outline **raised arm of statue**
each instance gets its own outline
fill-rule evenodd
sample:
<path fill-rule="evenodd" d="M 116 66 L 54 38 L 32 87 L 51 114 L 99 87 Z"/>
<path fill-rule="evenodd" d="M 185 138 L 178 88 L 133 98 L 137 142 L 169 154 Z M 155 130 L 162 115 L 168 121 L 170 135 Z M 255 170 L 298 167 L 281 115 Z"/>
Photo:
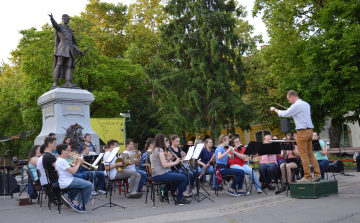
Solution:
<path fill-rule="evenodd" d="M 61 27 L 60 26 L 54 19 L 52 13 L 50 14 L 48 14 L 50 18 L 52 24 L 56 31 L 57 30 L 59 33 L 61 31 Z"/>

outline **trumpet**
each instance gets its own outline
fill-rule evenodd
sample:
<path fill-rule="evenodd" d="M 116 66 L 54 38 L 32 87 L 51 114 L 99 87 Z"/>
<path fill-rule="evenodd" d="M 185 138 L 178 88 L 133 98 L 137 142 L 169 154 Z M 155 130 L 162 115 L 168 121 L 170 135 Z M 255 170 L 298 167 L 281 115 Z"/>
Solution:
<path fill-rule="evenodd" d="M 69 156 L 72 160 L 69 163 L 69 165 L 74 166 L 76 162 L 79 158 L 83 158 L 80 156 L 75 152 L 71 152 L 69 155 Z M 94 169 L 96 171 L 98 168 L 98 166 L 95 166 L 85 161 L 83 161 L 82 167 L 89 170 Z"/>

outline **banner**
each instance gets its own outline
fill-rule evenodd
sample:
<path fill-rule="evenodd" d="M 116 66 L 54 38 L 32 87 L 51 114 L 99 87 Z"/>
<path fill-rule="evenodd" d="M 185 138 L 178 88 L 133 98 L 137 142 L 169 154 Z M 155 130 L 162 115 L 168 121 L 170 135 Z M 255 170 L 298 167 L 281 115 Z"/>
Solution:
<path fill-rule="evenodd" d="M 121 152 L 125 150 L 125 129 L 124 118 L 90 118 L 90 123 L 92 128 L 98 135 L 101 140 L 106 144 L 108 140 L 113 139 L 118 141 L 119 143 L 119 147 L 121 148 Z"/>

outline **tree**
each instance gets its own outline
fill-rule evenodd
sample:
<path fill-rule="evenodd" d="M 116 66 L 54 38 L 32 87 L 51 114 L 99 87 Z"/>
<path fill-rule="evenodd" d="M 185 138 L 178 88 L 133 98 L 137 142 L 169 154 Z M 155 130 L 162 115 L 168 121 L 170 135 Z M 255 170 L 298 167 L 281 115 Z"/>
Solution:
<path fill-rule="evenodd" d="M 246 85 L 242 70 L 241 55 L 235 51 L 242 44 L 234 31 L 236 23 L 235 16 L 239 16 L 241 12 L 235 5 L 235 1 L 203 1 L 195 0 L 190 2 L 181 0 L 171 0 L 165 7 L 165 12 L 171 16 L 171 22 L 160 27 L 161 41 L 167 52 L 162 52 L 157 55 L 158 63 L 164 66 L 163 72 L 151 72 L 150 77 L 154 79 L 157 88 L 164 92 L 172 103 L 172 107 L 168 107 L 170 117 L 181 122 L 178 124 L 191 124 L 186 128 L 198 131 L 211 127 L 211 138 L 215 141 L 215 132 L 221 130 L 218 122 L 228 115 L 229 105 L 231 103 L 231 113 L 236 119 L 237 125 L 243 129 L 249 129 L 253 117 L 248 105 L 244 103 L 241 97 L 246 91 Z M 235 81 L 239 88 L 239 92 L 234 92 L 228 82 Z"/>

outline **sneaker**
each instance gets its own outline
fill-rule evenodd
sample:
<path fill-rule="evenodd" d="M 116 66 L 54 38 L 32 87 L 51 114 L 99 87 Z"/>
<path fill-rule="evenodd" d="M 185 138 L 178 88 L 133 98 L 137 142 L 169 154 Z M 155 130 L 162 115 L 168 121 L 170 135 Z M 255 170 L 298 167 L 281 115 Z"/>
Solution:
<path fill-rule="evenodd" d="M 232 191 L 228 190 L 227 193 L 233 196 L 238 197 L 238 194 L 234 191 Z"/>
<path fill-rule="evenodd" d="M 261 189 L 260 188 L 256 189 L 256 190 L 258 194 L 262 194 L 263 193 Z"/>
<path fill-rule="evenodd" d="M 142 195 L 142 193 L 140 193 L 133 191 L 135 192 L 131 192 L 128 196 L 127 194 L 127 198 L 140 198 Z"/>
<path fill-rule="evenodd" d="M 316 182 L 321 180 L 322 179 L 321 176 L 317 176 L 319 177 L 315 177 L 313 180 L 312 178 L 312 182 Z"/>
<path fill-rule="evenodd" d="M 250 192 L 240 191 L 242 192 L 237 192 L 238 197 L 239 196 L 242 195 L 246 195 L 244 194 L 249 195 L 250 195 Z"/>
<path fill-rule="evenodd" d="M 99 194 L 95 191 L 92 191 L 91 194 L 93 196 L 97 195 Z"/>
<path fill-rule="evenodd" d="M 62 200 L 65 205 L 65 206 L 70 207 L 72 203 L 72 202 L 68 196 L 68 194 L 62 194 L 61 196 Z"/>
<path fill-rule="evenodd" d="M 285 190 L 286 192 L 286 186 L 282 186 L 279 190 L 274 193 L 277 194 L 284 192 Z"/>
<path fill-rule="evenodd" d="M 71 206 L 71 208 L 78 212 L 83 213 L 81 212 L 85 212 L 83 208 L 81 208 L 83 207 L 78 204 L 72 203 Z"/>
<path fill-rule="evenodd" d="M 312 181 L 304 177 L 302 178 L 296 182 L 300 183 L 307 183 Z"/>
<path fill-rule="evenodd" d="M 99 194 L 106 194 L 106 192 L 100 189 L 99 188 L 96 192 Z"/>
<path fill-rule="evenodd" d="M 188 203 L 192 202 L 184 198 L 178 201 L 176 201 L 176 204 L 181 205 L 186 204 L 190 204 Z"/>

